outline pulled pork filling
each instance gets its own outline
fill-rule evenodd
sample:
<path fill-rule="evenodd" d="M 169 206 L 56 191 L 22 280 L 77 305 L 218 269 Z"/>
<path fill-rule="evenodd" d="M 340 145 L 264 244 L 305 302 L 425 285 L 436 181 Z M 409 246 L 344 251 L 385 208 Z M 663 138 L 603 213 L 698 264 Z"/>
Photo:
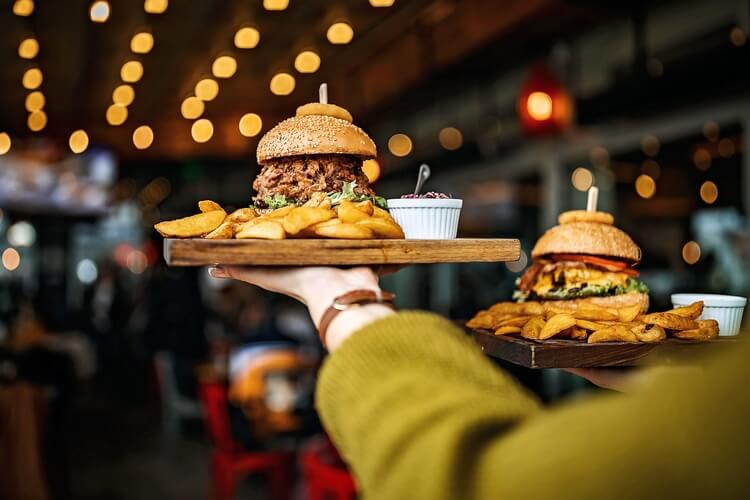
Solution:
<path fill-rule="evenodd" d="M 635 291 L 648 294 L 648 286 L 631 275 L 636 273 L 631 269 L 626 272 L 609 270 L 595 265 L 576 261 L 558 261 L 543 259 L 539 259 L 532 264 L 516 282 L 516 290 L 513 296 L 515 300 L 563 300 L 598 296 L 602 297 L 622 294 Z"/>
<path fill-rule="evenodd" d="M 307 155 L 278 158 L 266 162 L 252 185 L 257 192 L 256 205 L 265 203 L 269 199 L 281 199 L 292 200 L 297 203 L 303 203 L 309 200 L 313 193 L 320 192 L 328 193 L 342 191 L 345 183 L 353 183 L 355 194 L 369 197 L 374 196 L 374 192 L 368 185 L 368 180 L 362 169 L 362 160 L 357 156 L 338 154 L 327 154 L 323 155 Z"/>

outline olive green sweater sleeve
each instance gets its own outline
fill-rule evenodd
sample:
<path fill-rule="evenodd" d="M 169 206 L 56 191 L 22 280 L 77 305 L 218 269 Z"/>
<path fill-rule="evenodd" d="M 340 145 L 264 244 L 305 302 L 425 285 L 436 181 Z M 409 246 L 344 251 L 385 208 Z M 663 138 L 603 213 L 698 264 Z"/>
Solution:
<path fill-rule="evenodd" d="M 323 422 L 337 446 L 353 470 L 365 498 L 386 499 L 616 498 L 659 497 L 708 498 L 718 491 L 729 493 L 750 487 L 744 468 L 750 461 L 748 396 L 729 389 L 726 377 L 731 373 L 746 388 L 750 373 L 736 353 L 698 376 L 654 376 L 651 384 L 637 394 L 593 398 L 551 410 L 541 410 L 539 403 L 510 377 L 486 360 L 478 347 L 452 324 L 429 313 L 405 312 L 373 323 L 350 337 L 325 363 L 317 388 L 317 402 Z"/>

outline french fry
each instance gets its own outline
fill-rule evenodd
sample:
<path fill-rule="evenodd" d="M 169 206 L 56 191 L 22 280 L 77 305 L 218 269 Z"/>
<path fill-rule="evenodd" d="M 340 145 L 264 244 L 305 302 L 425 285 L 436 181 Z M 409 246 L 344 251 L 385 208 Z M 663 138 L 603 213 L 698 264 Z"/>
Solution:
<path fill-rule="evenodd" d="M 638 304 L 631 305 L 633 306 L 622 307 L 615 310 L 618 317 L 619 321 L 626 323 L 633 322 L 640 313 L 642 307 Z"/>
<path fill-rule="evenodd" d="M 334 214 L 331 210 L 322 208 L 302 207 L 297 207 L 290 211 L 283 219 L 283 227 L 286 233 L 291 236 L 295 236 L 303 230 L 315 224 L 329 220 L 333 218 Z"/>
<path fill-rule="evenodd" d="M 467 328 L 474 329 L 491 329 L 494 322 L 492 315 L 489 311 L 484 310 L 479 312 L 465 324 Z"/>
<path fill-rule="evenodd" d="M 244 207 L 246 208 L 241 208 L 234 211 L 227 216 L 227 221 L 234 223 L 242 223 L 247 222 L 257 217 L 257 213 L 254 209 L 249 207 Z"/>
<path fill-rule="evenodd" d="M 205 239 L 232 239 L 234 235 L 234 231 L 235 223 L 231 222 L 225 220 L 215 229 L 209 233 L 204 236 Z"/>
<path fill-rule="evenodd" d="M 571 314 L 558 314 L 549 318 L 540 333 L 539 338 L 540 340 L 544 340 L 550 338 L 575 325 L 576 320 Z"/>
<path fill-rule="evenodd" d="M 392 217 L 388 211 L 379 207 L 373 205 L 373 211 L 372 216 L 374 217 L 390 219 L 392 220 Z"/>
<path fill-rule="evenodd" d="M 709 340 L 718 336 L 719 332 L 718 322 L 715 320 L 702 320 L 698 322 L 698 328 L 674 332 L 673 336 L 680 339 L 695 340 Z"/>
<path fill-rule="evenodd" d="M 704 305 L 704 301 L 697 301 L 687 306 L 679 307 L 668 311 L 668 313 L 673 314 L 695 320 L 702 314 Z"/>
<path fill-rule="evenodd" d="M 495 335 L 499 336 L 500 335 L 513 334 L 517 333 L 521 333 L 522 329 L 518 326 L 505 325 L 507 326 L 502 326 L 498 327 L 495 331 Z"/>
<path fill-rule="evenodd" d="M 649 343 L 654 343 L 662 341 L 666 339 L 666 334 L 665 330 L 661 327 L 657 325 L 651 325 L 651 328 L 647 329 L 642 332 L 634 332 L 637 338 L 640 342 Z"/>
<path fill-rule="evenodd" d="M 580 307 L 571 314 L 577 319 L 582 319 L 594 321 L 615 321 L 619 319 L 619 314 L 604 308 L 589 305 L 584 307 Z"/>
<path fill-rule="evenodd" d="M 223 211 L 223 208 L 217 203 L 211 200 L 202 200 L 198 202 L 198 207 L 200 212 L 204 213 L 214 211 Z"/>
<path fill-rule="evenodd" d="M 341 219 L 342 223 L 349 224 L 353 224 L 370 217 L 362 211 L 357 209 L 355 205 L 351 201 L 345 200 L 338 205 L 338 218 Z"/>
<path fill-rule="evenodd" d="M 637 335 L 625 327 L 620 325 L 618 325 L 593 332 L 588 338 L 587 342 L 590 343 L 617 342 L 638 342 Z"/>
<path fill-rule="evenodd" d="M 287 206 L 277 209 L 263 215 L 262 217 L 269 219 L 275 219 L 282 218 L 286 216 L 296 207 L 293 205 L 287 205 Z"/>
<path fill-rule="evenodd" d="M 580 340 L 586 340 L 588 336 L 588 332 L 584 329 L 577 326 L 574 326 L 569 329 L 569 335 L 571 339 Z"/>
<path fill-rule="evenodd" d="M 179 219 L 157 223 L 154 227 L 163 237 L 183 238 L 198 237 L 209 233 L 214 230 L 224 221 L 226 214 L 223 210 L 214 210 Z"/>
<path fill-rule="evenodd" d="M 542 316 L 533 316 L 523 327 L 521 333 L 522 337 L 530 339 L 538 340 L 543 329 L 546 323 Z"/>
<path fill-rule="evenodd" d="M 610 325 L 604 324 L 582 319 L 576 319 L 576 326 L 590 331 L 595 331 L 606 328 Z"/>
<path fill-rule="evenodd" d="M 370 228 L 377 238 L 388 239 L 404 239 L 405 237 L 404 233 L 400 226 L 391 220 L 374 217 L 368 217 L 357 222 L 355 224 L 360 225 Z"/>
<path fill-rule="evenodd" d="M 507 326 L 516 326 L 520 327 L 526 324 L 531 318 L 531 316 L 514 316 L 516 317 L 511 317 L 497 321 L 497 318 L 495 318 L 496 322 L 496 327 Z"/>
<path fill-rule="evenodd" d="M 654 324 L 660 326 L 665 329 L 672 330 L 688 330 L 700 328 L 698 324 L 695 320 L 667 312 L 668 313 L 653 313 L 645 315 L 639 317 L 641 322 L 648 324 Z"/>
<path fill-rule="evenodd" d="M 358 202 L 353 205 L 359 210 L 369 216 L 372 216 L 374 212 L 374 207 L 373 203 L 369 200 Z"/>
<path fill-rule="evenodd" d="M 235 236 L 238 239 L 258 239 L 279 240 L 287 238 L 282 224 L 275 220 L 262 220 L 255 223 L 250 222 L 245 224 Z"/>
<path fill-rule="evenodd" d="M 313 228 L 314 234 L 321 237 L 337 239 L 374 239 L 374 233 L 368 228 L 360 225 L 354 224 L 338 223 L 340 224 L 332 224 Z"/>

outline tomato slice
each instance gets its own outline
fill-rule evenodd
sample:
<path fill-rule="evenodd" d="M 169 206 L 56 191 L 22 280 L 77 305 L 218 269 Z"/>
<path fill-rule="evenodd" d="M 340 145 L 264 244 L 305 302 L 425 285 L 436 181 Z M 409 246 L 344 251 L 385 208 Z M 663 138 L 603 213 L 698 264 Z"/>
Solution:
<path fill-rule="evenodd" d="M 627 273 L 628 266 L 625 262 L 607 259 L 605 258 L 582 254 L 555 254 L 551 257 L 557 261 L 578 261 L 601 267 L 610 271 Z"/>

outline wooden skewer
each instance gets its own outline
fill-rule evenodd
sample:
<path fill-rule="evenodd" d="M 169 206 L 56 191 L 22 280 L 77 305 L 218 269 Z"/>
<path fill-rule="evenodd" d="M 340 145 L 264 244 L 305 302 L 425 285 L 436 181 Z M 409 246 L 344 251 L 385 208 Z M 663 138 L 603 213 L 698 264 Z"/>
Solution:
<path fill-rule="evenodd" d="M 598 196 L 598 187 L 592 186 L 588 191 L 587 208 L 585 209 L 589 212 L 597 212 Z"/>
<path fill-rule="evenodd" d="M 328 104 L 328 100 L 327 83 L 322 83 L 319 88 L 319 102 L 322 104 Z"/>

